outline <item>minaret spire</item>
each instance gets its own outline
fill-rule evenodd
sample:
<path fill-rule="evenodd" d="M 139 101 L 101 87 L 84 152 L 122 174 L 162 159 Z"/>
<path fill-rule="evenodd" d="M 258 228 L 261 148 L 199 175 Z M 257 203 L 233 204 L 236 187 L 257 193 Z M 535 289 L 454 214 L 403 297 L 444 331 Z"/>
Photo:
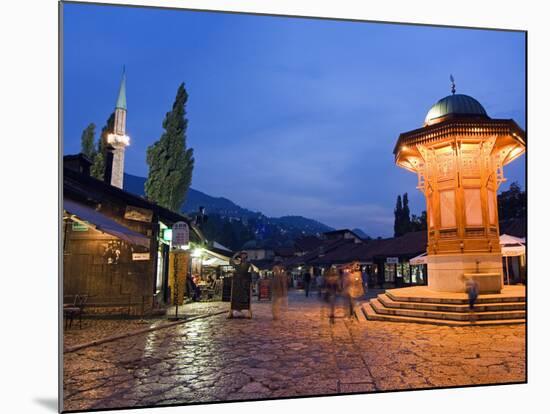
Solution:
<path fill-rule="evenodd" d="M 121 82 L 120 84 L 118 96 L 116 104 L 116 108 L 127 110 L 126 101 L 126 79 L 125 66 L 123 66 L 123 70 Z"/>
<path fill-rule="evenodd" d="M 124 166 L 124 157 L 125 149 L 129 144 L 129 138 L 126 134 L 126 115 L 127 111 L 126 98 L 126 75 L 125 68 L 123 65 L 123 72 L 115 108 L 114 132 L 108 135 L 107 139 L 112 157 L 110 157 L 111 167 L 105 170 L 110 172 L 110 177 L 105 178 L 110 184 L 119 188 L 123 188 Z"/>

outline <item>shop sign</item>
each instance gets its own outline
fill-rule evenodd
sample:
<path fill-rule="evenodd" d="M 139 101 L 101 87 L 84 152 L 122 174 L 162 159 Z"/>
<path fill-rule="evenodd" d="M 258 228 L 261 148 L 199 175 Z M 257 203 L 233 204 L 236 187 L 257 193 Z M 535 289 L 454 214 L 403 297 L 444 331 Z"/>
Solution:
<path fill-rule="evenodd" d="M 132 253 L 132 260 L 135 261 L 143 261 L 150 260 L 150 253 L 148 252 L 146 253 Z"/>
<path fill-rule="evenodd" d="M 143 222 L 152 222 L 153 211 L 148 209 L 141 208 L 133 206 L 126 206 L 124 217 L 125 219 Z"/>
<path fill-rule="evenodd" d="M 387 257 L 386 259 L 386 263 L 389 264 L 399 264 L 399 258 L 397 257 Z"/>
<path fill-rule="evenodd" d="M 172 230 L 172 246 L 178 246 L 185 245 L 189 244 L 189 227 L 187 223 L 182 221 L 174 223 Z"/>
<path fill-rule="evenodd" d="M 88 227 L 87 222 L 83 223 L 79 222 L 72 222 L 72 231 L 75 232 L 81 232 L 88 231 Z"/>

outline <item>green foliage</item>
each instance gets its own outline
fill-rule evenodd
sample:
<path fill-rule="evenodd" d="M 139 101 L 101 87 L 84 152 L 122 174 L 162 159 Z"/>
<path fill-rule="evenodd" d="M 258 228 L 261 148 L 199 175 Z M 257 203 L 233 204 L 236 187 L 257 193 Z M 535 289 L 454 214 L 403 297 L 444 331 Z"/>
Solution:
<path fill-rule="evenodd" d="M 183 83 L 178 89 L 176 98 L 171 111 L 167 113 L 163 123 L 164 132 L 159 140 L 147 148 L 147 163 L 149 167 L 149 172 L 145 187 L 145 193 L 149 199 L 154 201 L 163 206 L 177 212 L 182 206 L 191 183 L 194 164 L 193 149 L 186 149 L 186 135 L 187 123 L 185 106 L 189 97 Z"/>
<path fill-rule="evenodd" d="M 244 243 L 255 238 L 254 232 L 250 223 L 246 223 L 241 220 L 230 219 L 216 214 L 208 215 L 208 220 L 203 228 L 203 232 L 207 240 L 214 240 L 235 251 L 240 249 Z"/>
<path fill-rule="evenodd" d="M 403 203 L 402 220 L 402 224 L 401 222 L 402 227 L 405 232 L 410 231 L 411 226 L 411 222 L 410 211 L 408 204 L 408 193 L 404 193 L 403 196 Z"/>
<path fill-rule="evenodd" d="M 516 218 L 525 218 L 527 214 L 527 196 L 525 191 L 522 191 L 520 186 L 516 181 L 510 184 L 509 190 L 505 191 L 498 195 L 498 208 L 499 220 L 504 220 Z"/>
<path fill-rule="evenodd" d="M 397 196 L 396 206 L 394 210 L 394 237 L 397 237 L 403 234 L 402 232 L 403 228 L 402 222 L 403 214 L 403 207 L 401 195 Z"/>
<path fill-rule="evenodd" d="M 91 168 L 91 175 L 96 178 L 100 180 L 104 179 L 105 168 L 106 152 L 106 142 L 108 134 L 114 132 L 114 127 L 115 113 L 113 112 L 109 117 L 105 125 L 102 129 L 99 139 L 97 143 L 97 147 Z"/>
<path fill-rule="evenodd" d="M 402 198 L 398 195 L 395 209 L 394 210 L 394 237 L 397 237 L 409 232 L 423 230 L 427 230 L 426 217 L 426 211 L 423 211 L 419 217 L 413 214 L 411 219 L 408 203 L 408 194 L 404 193 Z"/>
<path fill-rule="evenodd" d="M 90 123 L 83 131 L 81 137 L 81 153 L 87 156 L 90 160 L 94 160 L 96 153 L 94 146 L 95 136 L 95 123 Z"/>
<path fill-rule="evenodd" d="M 411 220 L 410 227 L 410 231 L 414 231 L 427 230 L 427 214 L 425 210 L 423 210 L 420 216 L 412 215 Z"/>

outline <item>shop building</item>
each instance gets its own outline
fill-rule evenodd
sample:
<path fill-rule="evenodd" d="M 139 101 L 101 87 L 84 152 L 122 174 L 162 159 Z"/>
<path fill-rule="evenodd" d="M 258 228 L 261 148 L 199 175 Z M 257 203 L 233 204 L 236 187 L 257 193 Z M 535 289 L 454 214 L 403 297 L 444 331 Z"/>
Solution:
<path fill-rule="evenodd" d="M 176 213 L 89 175 L 90 161 L 82 155 L 64 157 L 63 184 L 63 286 L 64 302 L 71 302 L 75 295 L 88 295 L 87 312 L 133 314 L 138 315 L 151 313 L 154 309 L 161 309 L 172 302 L 173 282 L 169 280 L 170 266 L 170 250 L 171 228 L 175 222 L 185 222 L 190 228 L 190 242 L 200 246 L 205 240 L 188 216 Z M 182 272 L 187 273 L 187 266 L 181 260 Z"/>

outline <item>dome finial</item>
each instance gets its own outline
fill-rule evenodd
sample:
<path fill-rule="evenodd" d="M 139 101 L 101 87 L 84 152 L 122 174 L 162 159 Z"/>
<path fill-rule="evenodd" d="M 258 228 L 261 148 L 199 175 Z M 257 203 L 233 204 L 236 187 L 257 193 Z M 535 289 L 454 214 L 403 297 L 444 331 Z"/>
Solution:
<path fill-rule="evenodd" d="M 453 75 L 451 73 L 450 77 L 451 85 L 451 91 L 453 95 L 454 95 L 456 91 L 456 87 Z"/>

